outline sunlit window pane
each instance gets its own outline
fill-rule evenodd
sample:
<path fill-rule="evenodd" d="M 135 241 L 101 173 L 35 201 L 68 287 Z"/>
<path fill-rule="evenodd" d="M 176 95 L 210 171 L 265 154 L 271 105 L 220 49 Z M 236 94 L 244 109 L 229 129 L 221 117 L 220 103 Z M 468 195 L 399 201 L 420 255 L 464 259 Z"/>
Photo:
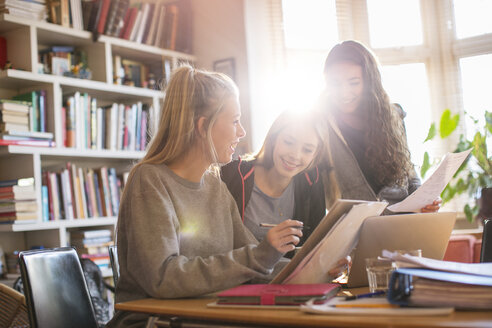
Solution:
<path fill-rule="evenodd" d="M 336 15 L 336 5 L 335 0 L 282 0 L 282 5 L 284 29 L 285 44 L 287 48 L 308 49 L 330 49 L 338 40 L 338 31 Z"/>
<path fill-rule="evenodd" d="M 492 80 L 492 54 L 476 56 L 459 59 L 462 83 L 464 110 L 473 117 L 479 120 L 481 127 L 484 123 L 484 114 L 486 110 L 492 111 L 492 96 L 491 92 Z M 467 135 L 470 139 L 476 129 L 470 120 L 466 122 Z"/>
<path fill-rule="evenodd" d="M 408 143 L 411 152 L 413 164 L 421 165 L 423 158 L 423 154 L 425 150 L 423 143 L 426 137 L 428 128 L 431 121 L 431 116 L 428 84 L 425 65 L 421 63 L 414 64 L 390 65 L 382 67 L 382 76 L 384 88 L 388 93 L 392 101 L 400 104 L 406 113 L 405 121 Z"/>
<path fill-rule="evenodd" d="M 420 9 L 420 0 L 367 0 L 368 17 L 371 46 L 373 48 L 379 48 L 403 46 L 416 45 L 422 44 L 422 27 Z"/>
<path fill-rule="evenodd" d="M 454 11 L 456 26 L 456 32 L 457 38 L 464 38 L 488 33 L 492 33 L 492 21 L 491 17 L 492 11 L 492 1 L 488 0 L 454 0 Z"/>

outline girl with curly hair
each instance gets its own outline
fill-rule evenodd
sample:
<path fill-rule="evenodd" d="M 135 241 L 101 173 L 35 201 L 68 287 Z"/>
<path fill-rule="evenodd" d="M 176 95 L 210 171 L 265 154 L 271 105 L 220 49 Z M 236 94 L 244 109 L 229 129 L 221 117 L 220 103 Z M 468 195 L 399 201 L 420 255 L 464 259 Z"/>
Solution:
<path fill-rule="evenodd" d="M 398 104 L 392 104 L 382 85 L 381 76 L 376 58 L 363 44 L 350 40 L 336 45 L 327 56 L 324 69 L 326 88 L 321 98 L 320 109 L 326 123 L 326 137 L 329 141 L 329 151 L 334 169 L 335 180 L 324 185 L 337 184 L 336 192 L 326 189 L 327 207 L 337 198 L 372 200 L 385 200 L 392 204 L 404 199 L 420 186 L 420 181 L 411 162 L 403 120 L 405 113 Z M 422 212 L 434 212 L 439 210 L 441 201 L 438 199 L 421 209 Z"/>

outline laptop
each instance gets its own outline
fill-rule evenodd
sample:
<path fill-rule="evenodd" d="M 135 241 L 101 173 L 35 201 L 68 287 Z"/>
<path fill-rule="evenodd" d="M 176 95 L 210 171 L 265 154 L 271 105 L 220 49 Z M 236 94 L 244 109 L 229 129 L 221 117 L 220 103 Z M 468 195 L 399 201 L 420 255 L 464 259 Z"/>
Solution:
<path fill-rule="evenodd" d="M 365 258 L 381 256 L 383 248 L 390 251 L 399 250 L 404 250 L 421 249 L 423 257 L 442 260 L 456 219 L 456 212 L 439 212 L 437 213 L 418 213 L 368 217 L 364 222 L 361 228 L 358 244 L 352 253 L 352 264 L 347 283 L 349 287 L 357 287 L 368 286 L 367 274 L 365 267 Z"/>

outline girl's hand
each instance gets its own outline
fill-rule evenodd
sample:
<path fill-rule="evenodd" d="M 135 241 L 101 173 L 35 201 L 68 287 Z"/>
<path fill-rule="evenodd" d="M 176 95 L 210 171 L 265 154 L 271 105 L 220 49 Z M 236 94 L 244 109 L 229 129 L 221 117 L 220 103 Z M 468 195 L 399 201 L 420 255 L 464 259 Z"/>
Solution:
<path fill-rule="evenodd" d="M 431 204 L 429 204 L 422 208 L 421 211 L 423 213 L 428 213 L 435 212 L 439 211 L 442 201 L 442 199 L 438 198 Z"/>
<path fill-rule="evenodd" d="M 345 273 L 349 274 L 348 273 L 352 264 L 352 261 L 350 256 L 341 259 L 336 263 L 335 267 L 331 268 L 328 272 L 328 281 L 331 281 L 337 278 L 341 275 Z"/>
<path fill-rule="evenodd" d="M 280 252 L 283 253 L 294 250 L 296 245 L 298 244 L 302 236 L 302 232 L 303 222 L 295 220 L 287 220 L 274 227 L 269 230 L 266 236 L 267 242 Z"/>

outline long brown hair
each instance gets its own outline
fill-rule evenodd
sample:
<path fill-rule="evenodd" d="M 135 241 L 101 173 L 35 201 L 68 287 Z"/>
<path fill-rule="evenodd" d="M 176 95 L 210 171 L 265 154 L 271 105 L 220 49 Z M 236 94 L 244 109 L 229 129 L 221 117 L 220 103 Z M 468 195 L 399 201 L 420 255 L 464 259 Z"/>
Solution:
<path fill-rule="evenodd" d="M 413 168 L 407 144 L 403 122 L 398 113 L 392 106 L 388 96 L 382 85 L 381 76 L 376 58 L 363 44 L 350 40 L 336 45 L 329 53 L 325 62 L 324 73 L 328 79 L 329 69 L 335 64 L 348 61 L 361 66 L 364 86 L 363 98 L 360 106 L 357 110 L 367 124 L 365 143 L 365 159 L 379 186 L 396 185 L 406 186 L 408 174 Z"/>

